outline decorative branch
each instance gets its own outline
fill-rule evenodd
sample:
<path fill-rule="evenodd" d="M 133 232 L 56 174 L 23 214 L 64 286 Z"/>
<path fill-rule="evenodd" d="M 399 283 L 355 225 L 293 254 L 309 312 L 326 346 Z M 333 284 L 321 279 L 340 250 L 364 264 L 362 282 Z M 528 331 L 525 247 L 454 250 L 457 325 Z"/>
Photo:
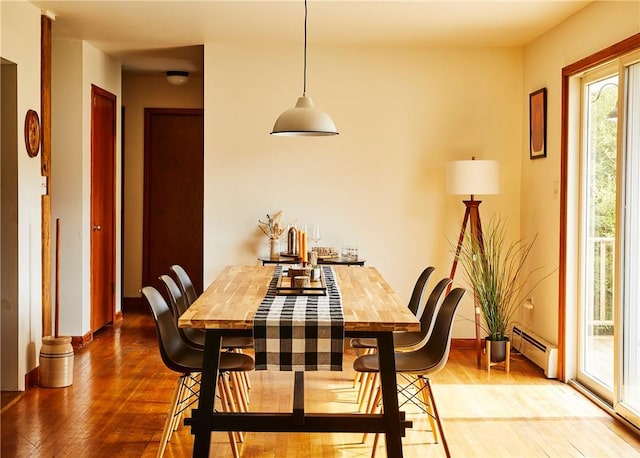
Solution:
<path fill-rule="evenodd" d="M 258 220 L 258 225 L 264 234 L 271 239 L 277 239 L 284 233 L 285 227 L 280 224 L 280 219 L 283 211 L 279 211 L 272 216 L 267 213 L 267 221 Z"/>

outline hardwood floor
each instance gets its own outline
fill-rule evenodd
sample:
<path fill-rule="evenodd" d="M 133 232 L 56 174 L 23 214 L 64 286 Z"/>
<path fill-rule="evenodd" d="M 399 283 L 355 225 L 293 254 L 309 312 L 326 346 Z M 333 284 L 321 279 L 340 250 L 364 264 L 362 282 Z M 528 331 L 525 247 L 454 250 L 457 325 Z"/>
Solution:
<path fill-rule="evenodd" d="M 159 356 L 152 319 L 149 315 L 128 313 L 120 324 L 97 333 L 93 343 L 76 352 L 74 359 L 74 384 L 67 388 L 32 388 L 1 413 L 1 455 L 9 457 L 128 457 L 155 456 L 168 406 L 177 376 L 163 366 Z M 475 352 L 454 350 L 446 367 L 432 378 L 435 395 L 453 457 L 609 457 L 640 456 L 640 439 L 618 421 L 601 410 L 568 385 L 544 378 L 542 371 L 525 360 L 513 357 L 510 374 L 495 368 L 490 373 L 475 368 Z M 363 445 L 359 434 L 270 434 L 247 433 L 240 450 L 244 457 L 367 457 L 371 455 L 372 435 Z M 308 373 L 305 378 L 307 411 L 353 412 L 357 409 L 351 364 L 354 355 L 348 351 L 343 372 Z M 289 410 L 291 405 L 292 373 L 253 372 L 250 409 Z M 427 419 L 411 406 L 404 406 L 415 426 L 403 440 L 405 457 L 441 457 L 445 454 L 440 444 L 432 444 Z M 168 445 L 165 457 L 185 457 L 191 455 L 193 437 L 187 427 L 181 425 Z M 211 456 L 232 457 L 226 433 L 213 433 Z M 384 441 L 380 440 L 376 457 L 385 456 Z"/>

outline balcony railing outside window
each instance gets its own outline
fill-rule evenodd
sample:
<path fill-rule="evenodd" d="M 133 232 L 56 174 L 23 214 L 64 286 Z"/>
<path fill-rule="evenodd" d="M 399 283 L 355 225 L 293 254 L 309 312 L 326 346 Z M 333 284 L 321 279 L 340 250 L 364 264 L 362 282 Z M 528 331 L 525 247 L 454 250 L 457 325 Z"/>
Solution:
<path fill-rule="evenodd" d="M 611 237 L 589 237 L 589 253 L 591 258 L 588 265 L 592 267 L 587 269 L 592 276 L 591 281 L 587 282 L 588 288 L 588 292 L 586 297 L 589 315 L 587 318 L 587 324 L 592 327 L 592 332 L 597 335 L 613 335 L 613 291 L 615 271 L 614 246 L 615 238 Z"/>

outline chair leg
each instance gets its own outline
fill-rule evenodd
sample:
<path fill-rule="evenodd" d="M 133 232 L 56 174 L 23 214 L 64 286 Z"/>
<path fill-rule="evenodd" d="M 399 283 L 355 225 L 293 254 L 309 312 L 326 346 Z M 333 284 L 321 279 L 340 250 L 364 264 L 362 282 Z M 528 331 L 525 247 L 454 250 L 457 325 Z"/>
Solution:
<path fill-rule="evenodd" d="M 353 388 L 355 388 L 361 382 L 364 374 L 361 372 L 356 372 L 355 377 L 354 375 Z"/>
<path fill-rule="evenodd" d="M 368 373 L 361 373 L 356 400 L 357 403 L 360 404 L 365 389 L 365 385 L 368 379 L 369 375 Z"/>
<path fill-rule="evenodd" d="M 231 380 L 233 383 L 232 387 L 234 394 L 234 398 L 238 407 L 240 412 L 248 412 L 248 402 L 246 398 L 245 390 L 243 386 L 244 382 L 242 377 L 242 373 L 234 372 L 230 373 Z"/>
<path fill-rule="evenodd" d="M 251 388 L 251 384 L 250 380 L 249 373 L 243 370 L 242 375 L 242 376 L 245 382 L 244 386 L 246 393 L 247 404 L 249 401 L 249 395 L 248 390 L 252 389 Z M 236 351 L 241 354 L 243 354 L 244 353 L 242 349 L 237 349 Z"/>
<path fill-rule="evenodd" d="M 243 377 L 245 381 L 245 385 L 247 390 L 251 390 L 251 385 L 250 378 L 248 372 L 242 372 Z M 248 395 L 248 391 L 247 391 L 247 395 Z M 248 396 L 247 397 L 248 400 Z"/>
<path fill-rule="evenodd" d="M 199 391 L 199 383 L 196 379 L 196 374 L 188 374 L 183 381 L 181 392 L 178 398 L 179 402 L 176 413 L 173 419 L 172 431 L 177 431 L 181 423 L 185 411 L 192 402 L 192 396 L 198 396 L 197 392 Z"/>
<path fill-rule="evenodd" d="M 430 381 L 427 377 L 422 379 L 426 382 L 426 385 L 428 390 L 428 394 L 430 398 L 430 402 L 436 422 L 437 422 L 438 427 L 447 458 L 451 457 L 447 441 L 445 435 L 442 423 L 441 422 L 440 417 L 438 413 Z"/>
<path fill-rule="evenodd" d="M 371 458 L 375 458 L 378 442 L 380 434 L 381 433 L 376 433 L 374 439 L 371 456 Z"/>
<path fill-rule="evenodd" d="M 357 372 L 356 373 L 354 377 L 353 387 L 355 388 L 358 384 L 363 382 L 364 376 L 366 374 Z M 373 353 L 375 349 L 370 349 L 368 348 L 363 350 L 363 355 L 365 355 Z M 359 356 L 358 351 L 358 349 L 354 349 L 356 350 L 356 356 Z M 358 395 L 358 400 L 360 399 Z"/>
<path fill-rule="evenodd" d="M 227 396 L 226 392 L 224 388 L 224 374 L 220 374 L 218 378 L 218 390 L 220 394 L 221 405 L 224 412 L 229 412 L 230 409 L 227 401 Z M 239 458 L 239 453 L 237 445 L 235 438 L 234 432 L 228 431 L 228 435 L 231 448 L 232 452 L 234 458 Z"/>
<path fill-rule="evenodd" d="M 370 387 L 369 393 L 367 397 L 367 403 L 366 412 L 368 413 L 373 412 L 376 394 L 380 385 L 380 380 L 379 373 L 374 373 L 372 383 Z"/>
<path fill-rule="evenodd" d="M 186 388 L 187 380 L 186 376 L 182 376 L 182 382 L 181 380 L 179 391 L 177 395 L 175 409 L 172 414 L 171 419 L 170 430 L 167 442 L 171 440 L 172 433 L 178 429 L 179 425 L 180 412 L 182 411 L 182 405 L 183 405 Z"/>
<path fill-rule="evenodd" d="M 366 413 L 373 414 L 378 410 L 382 412 L 382 404 L 381 402 L 382 398 L 382 394 L 380 385 L 378 383 L 376 390 L 375 396 L 373 396 L 374 401 L 371 404 L 370 410 Z M 366 442 L 369 433 L 364 433 L 362 439 L 362 443 Z M 373 442 L 377 442 L 377 435 L 375 441 Z"/>
<path fill-rule="evenodd" d="M 174 418 L 179 404 L 179 397 L 183 389 L 183 386 L 186 375 L 182 374 L 178 379 L 173 394 L 169 411 L 166 417 L 159 449 L 156 457 L 161 458 L 163 455 L 171 435 Z"/>
<path fill-rule="evenodd" d="M 367 373 L 365 379 L 365 383 L 361 384 L 361 394 L 359 398 L 359 403 L 358 410 L 362 412 L 364 408 L 365 409 L 371 395 L 372 387 L 374 383 L 375 377 L 375 373 Z"/>
<path fill-rule="evenodd" d="M 229 411 L 235 413 L 239 411 L 235 403 L 234 399 L 229 383 L 227 379 L 226 374 L 221 374 L 223 388 L 225 392 L 225 395 L 229 409 Z M 243 442 L 243 432 L 235 432 L 238 442 Z"/>
<path fill-rule="evenodd" d="M 247 406 L 248 411 L 250 382 L 248 373 L 245 371 L 238 373 L 239 388 L 241 389 L 242 395 L 244 401 Z"/>
<path fill-rule="evenodd" d="M 434 419 L 435 415 L 432 404 L 430 398 L 430 390 L 426 383 L 424 378 L 418 375 L 418 388 L 422 397 L 422 401 L 425 406 L 425 410 L 427 414 L 430 425 L 435 443 L 439 442 L 438 438 L 438 434 L 436 424 Z"/>
<path fill-rule="evenodd" d="M 244 392 L 243 397 L 247 404 L 249 403 L 249 390 L 251 386 L 249 375 L 247 371 L 243 371 L 237 374 L 241 382 L 240 386 Z M 235 348 L 229 351 L 234 353 L 243 354 L 243 350 L 240 348 Z"/>

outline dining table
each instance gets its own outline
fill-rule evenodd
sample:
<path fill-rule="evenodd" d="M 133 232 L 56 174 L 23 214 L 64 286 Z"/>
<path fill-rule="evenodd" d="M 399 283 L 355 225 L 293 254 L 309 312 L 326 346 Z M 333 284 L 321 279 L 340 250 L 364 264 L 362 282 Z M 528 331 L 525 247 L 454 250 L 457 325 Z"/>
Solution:
<path fill-rule="evenodd" d="M 226 266 L 180 318 L 177 325 L 184 328 L 192 327 L 205 330 L 204 356 L 198 405 L 185 420 L 194 436 L 193 457 L 208 457 L 212 431 L 272 432 L 358 433 L 384 433 L 388 457 L 403 457 L 402 438 L 412 425 L 398 405 L 393 338 L 393 331 L 418 331 L 421 324 L 375 267 L 332 266 L 341 295 L 345 337 L 375 337 L 378 343 L 383 408 L 381 413 L 369 414 L 358 413 L 308 413 L 304 407 L 304 372 L 295 372 L 291 412 L 216 412 L 214 406 L 222 339 L 226 336 L 252 336 L 256 311 L 265 297 L 274 275 L 275 266 Z"/>

